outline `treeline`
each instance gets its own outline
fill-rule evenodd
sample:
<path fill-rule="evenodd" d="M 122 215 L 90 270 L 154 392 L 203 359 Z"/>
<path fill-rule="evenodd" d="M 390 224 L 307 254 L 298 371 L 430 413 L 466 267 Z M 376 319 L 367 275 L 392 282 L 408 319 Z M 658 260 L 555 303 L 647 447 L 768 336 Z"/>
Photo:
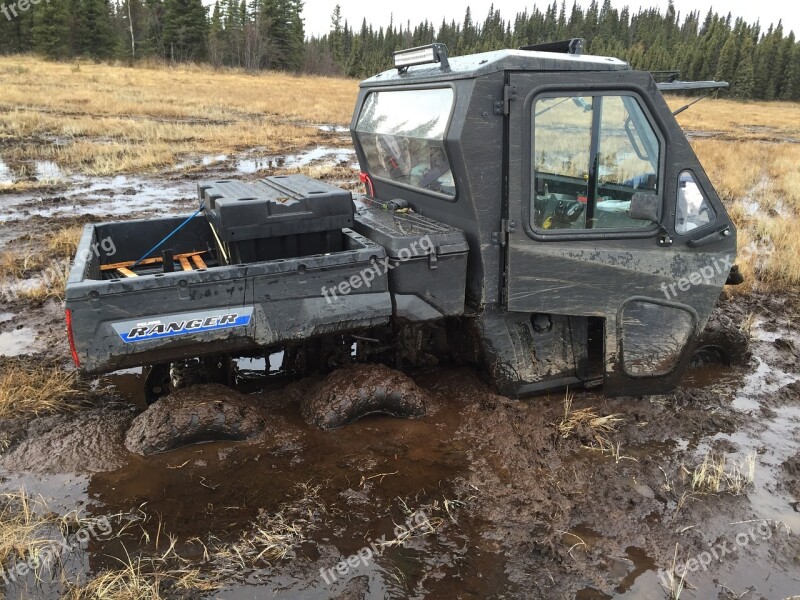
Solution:
<path fill-rule="evenodd" d="M 618 57 L 631 63 L 632 68 L 655 71 L 680 71 L 681 78 L 692 80 L 723 80 L 731 83 L 731 94 L 740 99 L 783 100 L 800 101 L 800 45 L 791 31 L 786 35 L 781 22 L 762 31 L 761 26 L 710 11 L 703 17 L 698 10 L 681 17 L 671 3 L 663 15 L 658 9 L 645 9 L 632 14 L 629 8 L 615 9 L 608 0 L 601 4 L 593 0 L 584 11 L 575 2 L 570 9 L 563 0 L 560 5 L 555 1 L 543 11 L 537 8 L 517 14 L 511 21 L 503 19 L 500 12 L 491 8 L 482 21 L 476 20 L 468 7 L 462 22 L 444 21 L 437 26 L 427 21 L 413 27 L 409 24 L 375 29 L 363 21 L 359 31 L 342 22 L 338 10 L 334 12 L 330 33 L 319 39 L 313 38 L 306 43 L 306 66 L 311 70 L 333 69 L 337 73 L 360 78 L 367 77 L 391 66 L 395 50 L 429 43 L 435 40 L 446 44 L 452 56 L 580 37 L 587 39 L 587 53 Z"/>
<path fill-rule="evenodd" d="M 209 62 L 217 66 L 236 66 L 252 69 L 273 69 L 300 71 L 303 67 L 305 37 L 302 18 L 303 0 L 220 0 L 209 9 L 199 0 L 42 0 L 33 6 L 29 0 L 15 0 L 29 7 L 23 12 L 13 0 L 1 0 L 12 18 L 5 17 L 0 7 L 0 54 L 33 52 L 53 59 L 69 59 L 80 57 L 133 61 L 147 58 L 178 62 Z"/>
<path fill-rule="evenodd" d="M 671 3 L 663 14 L 657 9 L 615 9 L 608 0 L 592 0 L 585 10 L 574 2 L 569 8 L 565 0 L 517 14 L 507 21 L 492 7 L 482 20 L 473 16 L 469 8 L 461 21 L 374 26 L 363 21 L 359 29 L 343 19 L 338 5 L 332 15 L 330 32 L 322 37 L 305 38 L 302 14 L 303 0 L 220 0 L 206 8 L 200 0 L 39 0 L 35 6 L 28 0 L 5 0 L 0 10 L 0 53 L 34 52 L 55 59 L 85 57 L 131 61 L 153 59 L 177 62 L 200 62 L 251 69 L 271 69 L 362 78 L 391 67 L 395 50 L 437 41 L 445 43 L 453 56 L 577 37 L 586 38 L 588 53 L 620 57 L 636 68 L 656 71 L 679 70 L 683 79 L 714 79 L 730 81 L 735 98 L 800 101 L 800 46 L 792 32 L 785 32 L 781 23 L 763 30 L 760 24 L 749 24 L 728 14 L 691 12 L 681 16 Z"/>

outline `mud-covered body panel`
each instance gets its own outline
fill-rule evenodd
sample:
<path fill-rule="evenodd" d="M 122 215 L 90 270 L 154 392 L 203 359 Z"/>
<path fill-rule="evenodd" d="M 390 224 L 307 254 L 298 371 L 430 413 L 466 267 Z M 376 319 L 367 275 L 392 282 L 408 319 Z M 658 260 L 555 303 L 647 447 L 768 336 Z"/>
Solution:
<path fill-rule="evenodd" d="M 330 303 L 320 291 L 338 286 L 385 257 L 384 249 L 351 230 L 344 230 L 346 249 L 340 252 L 242 265 L 219 266 L 200 271 L 180 271 L 123 279 L 102 280 L 91 277 L 100 271 L 96 259 L 73 268 L 67 290 L 66 307 L 70 311 L 73 337 L 81 367 L 86 372 L 95 373 L 210 354 L 254 352 L 274 344 L 385 324 L 391 316 L 392 308 L 386 275 L 376 273 L 371 283 Z M 78 254 L 85 256 L 100 235 L 112 233 L 106 224 L 86 226 Z M 154 221 L 133 221 L 113 225 L 146 239 Z M 196 224 L 186 229 L 190 237 L 203 228 L 204 217 L 195 217 Z M 182 218 L 169 218 L 165 228 L 179 224 Z M 172 242 L 180 244 L 182 238 L 179 233 Z M 128 257 L 115 256 L 115 262 Z"/>
<path fill-rule="evenodd" d="M 674 387 L 687 366 L 695 344 L 726 281 L 736 254 L 736 231 L 711 184 L 649 73 L 632 71 L 627 64 L 614 59 L 516 51 L 449 59 L 449 69 L 434 64 L 412 67 L 404 72 L 387 72 L 364 82 L 351 128 L 360 162 L 366 163 L 357 132 L 359 109 L 370 94 L 390 89 L 416 90 L 449 85 L 455 92 L 455 105 L 444 142 L 457 184 L 456 198 L 449 202 L 378 177 L 373 182 L 378 198 L 404 198 L 414 210 L 464 229 L 470 248 L 466 299 L 478 316 L 473 323 L 483 348 L 484 362 L 498 388 L 509 394 L 520 395 L 594 380 L 599 367 L 606 394 L 664 392 Z M 542 94 L 571 96 L 620 94 L 635 98 L 660 150 L 657 164 L 659 223 L 629 231 L 599 230 L 578 232 L 534 231 L 530 209 L 533 101 Z M 690 173 L 713 207 L 716 218 L 711 224 L 689 232 L 676 231 L 678 187 L 684 173 Z M 648 351 L 639 334 L 648 326 L 658 347 L 658 335 L 669 336 L 660 345 L 665 353 L 649 363 L 669 362 L 671 367 L 647 373 L 626 370 L 624 342 L 635 345 L 638 352 L 627 351 L 628 362 L 648 364 L 642 355 Z M 651 322 L 640 324 L 624 306 L 646 298 L 648 310 L 641 313 Z M 531 323 L 540 314 L 551 320 L 554 329 L 537 333 Z M 604 339 L 588 351 L 589 322 Z M 572 349 L 569 353 L 546 343 L 554 333 Z M 661 326 L 665 320 L 676 325 L 677 331 Z"/>

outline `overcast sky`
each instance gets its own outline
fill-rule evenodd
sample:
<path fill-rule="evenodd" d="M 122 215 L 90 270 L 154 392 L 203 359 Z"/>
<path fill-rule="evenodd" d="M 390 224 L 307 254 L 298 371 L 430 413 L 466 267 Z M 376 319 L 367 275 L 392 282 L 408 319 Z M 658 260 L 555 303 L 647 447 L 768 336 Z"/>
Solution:
<path fill-rule="evenodd" d="M 322 35 L 330 30 L 330 17 L 336 4 L 341 5 L 343 17 L 358 28 L 364 18 L 375 27 L 385 26 L 393 15 L 395 24 L 405 23 L 410 19 L 412 27 L 426 18 L 437 26 L 441 23 L 442 19 L 462 21 L 467 5 L 471 7 L 474 19 L 480 22 L 484 19 L 492 2 L 506 20 L 513 18 L 515 14 L 536 5 L 544 12 L 548 3 L 519 0 L 469 0 L 463 2 L 420 0 L 383 1 L 345 0 L 306 0 L 304 14 L 307 35 Z M 778 20 L 783 19 L 785 33 L 792 29 L 796 35 L 800 34 L 800 4 L 795 0 L 717 0 L 714 4 L 709 0 L 674 0 L 675 8 L 682 16 L 693 10 L 699 10 L 703 16 L 711 6 L 719 13 L 731 12 L 735 18 L 740 16 L 750 23 L 759 19 L 765 30 L 770 22 L 777 24 Z M 612 0 L 612 5 L 618 9 L 628 5 L 634 13 L 640 7 L 658 7 L 664 12 L 669 0 Z M 578 0 L 580 6 L 587 7 L 589 0 Z M 572 4 L 572 0 L 567 0 L 568 11 Z"/>

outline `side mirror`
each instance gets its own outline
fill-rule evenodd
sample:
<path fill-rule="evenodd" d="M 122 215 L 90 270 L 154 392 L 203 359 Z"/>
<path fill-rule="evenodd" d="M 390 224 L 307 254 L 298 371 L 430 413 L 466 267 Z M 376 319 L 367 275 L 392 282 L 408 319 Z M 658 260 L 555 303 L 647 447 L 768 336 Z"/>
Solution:
<path fill-rule="evenodd" d="M 638 192 L 633 195 L 630 204 L 629 215 L 632 219 L 649 221 L 653 223 L 660 224 L 661 200 L 660 195 Z"/>

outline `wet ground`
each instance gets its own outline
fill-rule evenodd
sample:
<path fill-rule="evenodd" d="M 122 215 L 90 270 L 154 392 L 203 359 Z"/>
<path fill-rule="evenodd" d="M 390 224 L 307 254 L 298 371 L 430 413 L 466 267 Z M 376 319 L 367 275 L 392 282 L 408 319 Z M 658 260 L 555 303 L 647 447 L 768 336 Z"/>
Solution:
<path fill-rule="evenodd" d="M 720 308 L 738 324 L 751 323 L 753 359 L 743 366 L 694 370 L 677 392 L 667 396 L 610 399 L 596 393 L 576 391 L 572 409 L 592 408 L 598 416 L 616 415 L 622 420 L 600 440 L 596 430 L 583 424 L 564 437 L 564 394 L 515 401 L 494 394 L 472 370 L 445 368 L 410 372 L 428 415 L 411 420 L 375 415 L 328 432 L 308 423 L 302 412 L 304 401 L 325 391 L 320 380 L 289 382 L 264 375 L 266 360 L 243 360 L 237 391 L 204 390 L 201 401 L 231 399 L 252 405 L 264 432 L 243 439 L 196 444 L 145 456 L 126 449 L 125 436 L 144 409 L 141 373 L 133 369 L 92 383 L 81 412 L 0 424 L 0 490 L 41 494 L 51 511 L 109 518 L 111 534 L 96 535 L 61 555 L 57 575 L 38 581 L 29 576 L 0 585 L 8 598 L 58 598 L 68 582 L 83 581 L 132 557 L 144 557 L 144 572 L 163 571 L 165 597 L 245 599 L 250 598 L 668 598 L 671 573 L 687 563 L 683 598 L 787 598 L 800 593 L 800 339 L 797 332 L 800 296 L 724 299 Z M 93 219 L 139 217 L 162 212 L 187 212 L 194 204 L 194 180 L 235 175 L 253 178 L 296 167 L 299 160 L 260 156 L 257 150 L 244 156 L 189 158 L 180 170 L 155 177 L 84 180 L 66 174 L 50 191 L 1 196 L 0 244 L 12 249 L 18 238 Z M 60 304 L 51 299 L 41 303 L 0 303 L 0 355 L 40 363 L 69 363 Z M 755 481 L 737 494 L 693 489 L 690 475 L 709 453 L 743 467 L 752 455 Z M 319 148 L 306 166 L 350 169 L 352 154 Z M 171 582 L 185 569 L 200 570 L 189 591 Z"/>

